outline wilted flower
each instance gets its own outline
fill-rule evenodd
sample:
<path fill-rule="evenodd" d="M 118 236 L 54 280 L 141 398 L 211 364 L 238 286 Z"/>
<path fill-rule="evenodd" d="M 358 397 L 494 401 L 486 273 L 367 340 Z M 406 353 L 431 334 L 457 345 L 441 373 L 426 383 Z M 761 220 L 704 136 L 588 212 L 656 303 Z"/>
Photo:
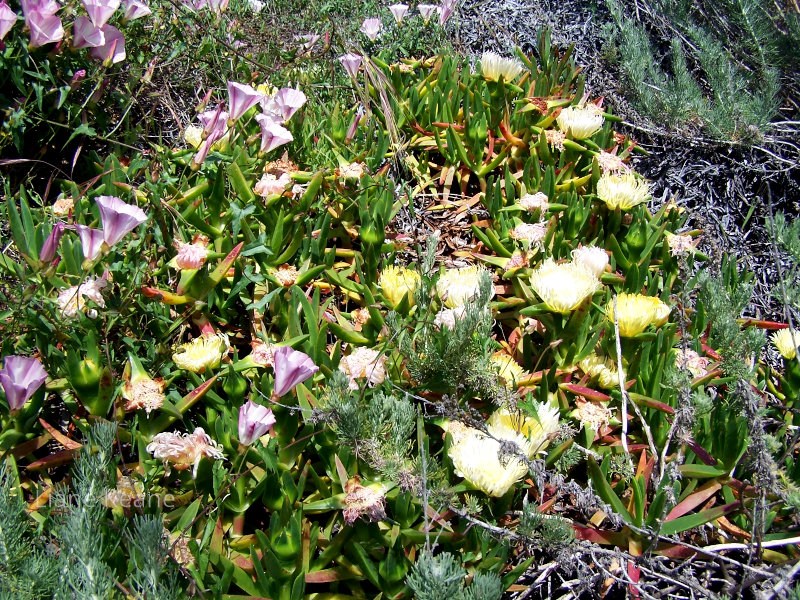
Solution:
<path fill-rule="evenodd" d="M 359 55 L 354 53 L 347 53 L 338 57 L 338 59 L 349 75 L 354 79 L 356 78 L 363 58 Z"/>
<path fill-rule="evenodd" d="M 466 267 L 447 270 L 440 276 L 436 284 L 436 289 L 440 298 L 447 307 L 454 308 L 462 306 L 478 295 L 482 276 L 489 271 L 478 264 Z M 495 294 L 492 287 L 491 295 Z"/>
<path fill-rule="evenodd" d="M 127 401 L 124 407 L 125 412 L 143 409 L 149 414 L 163 405 L 164 397 L 164 390 L 166 383 L 163 378 L 152 379 L 143 368 L 138 358 L 131 354 L 129 358 L 130 366 L 130 378 L 123 387 L 122 395 Z"/>
<path fill-rule="evenodd" d="M 522 452 L 530 459 L 534 457 L 545 449 L 549 442 L 549 437 L 559 429 L 559 411 L 557 407 L 547 403 L 537 403 L 533 406 L 536 416 L 529 416 L 519 412 L 512 412 L 505 408 L 499 409 L 492 414 L 487 421 L 487 431 L 496 438 L 516 442 Z"/>
<path fill-rule="evenodd" d="M 582 246 L 571 251 L 571 255 L 574 263 L 586 267 L 598 278 L 605 272 L 606 267 L 609 263 L 609 254 L 602 248 L 594 246 Z"/>
<path fill-rule="evenodd" d="M 181 345 L 171 357 L 178 368 L 197 373 L 203 373 L 208 369 L 213 369 L 219 367 L 221 361 L 228 353 L 229 344 L 227 334 L 214 334 L 210 335 L 203 335 Z"/>
<path fill-rule="evenodd" d="M 276 420 L 270 408 L 248 401 L 241 406 L 239 412 L 238 426 L 239 442 L 247 447 L 269 432 L 276 422 Z"/>
<path fill-rule="evenodd" d="M 281 346 L 274 350 L 274 377 L 273 396 L 278 397 L 284 396 L 296 386 L 315 374 L 319 369 L 308 355 L 302 352 L 293 350 L 290 346 Z"/>
<path fill-rule="evenodd" d="M 101 500 L 102 505 L 109 509 L 121 508 L 125 509 L 143 506 L 145 495 L 144 487 L 141 481 L 137 479 L 135 480 L 127 476 L 123 476 L 118 479 L 116 488 L 108 491 Z"/>
<path fill-rule="evenodd" d="M 339 176 L 345 179 L 351 179 L 358 180 L 364 175 L 364 164 L 359 162 L 354 162 L 352 163 L 348 163 L 340 166 L 338 170 Z"/>
<path fill-rule="evenodd" d="M 294 40 L 299 42 L 301 46 L 304 51 L 308 52 L 320 38 L 320 35 L 314 34 L 307 34 L 303 35 L 295 35 Z"/>
<path fill-rule="evenodd" d="M 785 328 L 779 330 L 772 334 L 771 340 L 782 356 L 788 360 L 792 360 L 796 358 L 797 354 L 797 350 L 800 345 L 800 331 L 793 331 L 789 328 Z"/>
<path fill-rule="evenodd" d="M 264 342 L 260 340 L 254 340 L 251 344 L 252 349 L 251 353 L 248 357 L 255 365 L 262 367 L 272 367 L 274 364 L 274 354 L 275 346 Z"/>
<path fill-rule="evenodd" d="M 99 196 L 95 199 L 99 209 L 103 228 L 104 243 L 110 248 L 116 244 L 126 235 L 147 220 L 147 216 L 139 207 L 125 203 L 120 198 L 112 196 Z"/>
<path fill-rule="evenodd" d="M 74 208 L 74 198 L 63 194 L 58 196 L 56 200 L 51 208 L 54 216 L 60 217 L 67 216 Z"/>
<path fill-rule="evenodd" d="M 151 10 L 143 0 L 123 0 L 122 2 L 124 9 L 123 19 L 127 21 L 131 21 L 145 16 L 151 14 Z"/>
<path fill-rule="evenodd" d="M 397 24 L 400 25 L 408 11 L 409 7 L 407 4 L 398 3 L 398 4 L 391 5 L 388 7 L 394 18 Z"/>
<path fill-rule="evenodd" d="M 366 18 L 363 22 L 359 30 L 366 35 L 371 41 L 375 41 L 381 31 L 382 27 L 381 20 L 378 18 Z"/>
<path fill-rule="evenodd" d="M 85 305 L 85 298 L 91 300 L 101 308 L 105 307 L 104 299 L 100 292 L 107 286 L 107 281 L 104 277 L 87 279 L 79 285 L 62 290 L 59 294 L 57 300 L 61 311 L 64 316 L 72 318 L 76 317 L 79 311 L 84 311 Z M 91 309 L 85 312 L 89 318 L 95 318 L 97 315 L 97 310 Z"/>
<path fill-rule="evenodd" d="M 684 349 L 679 349 L 677 353 L 675 363 L 678 368 L 686 369 L 691 373 L 693 377 L 701 377 L 707 375 L 707 367 L 710 361 L 708 357 L 702 357 L 695 351 L 689 348 Z M 798 336 L 798 343 L 800 343 L 800 336 Z"/>
<path fill-rule="evenodd" d="M 524 241 L 530 244 L 539 244 L 545 239 L 548 230 L 548 226 L 546 222 L 534 223 L 536 224 L 524 223 L 519 224 L 509 231 L 509 236 L 513 239 L 520 241 Z"/>
<path fill-rule="evenodd" d="M 560 130 L 565 133 L 571 132 L 573 139 L 580 140 L 589 138 L 602 128 L 604 121 L 604 117 L 600 108 L 594 104 L 590 103 L 583 106 L 570 106 L 562 109 L 557 119 Z"/>
<path fill-rule="evenodd" d="M 261 99 L 262 94 L 249 85 L 229 81 L 227 85 L 229 100 L 228 106 L 229 112 L 229 121 L 236 121 L 242 116 Z"/>
<path fill-rule="evenodd" d="M 223 460 L 224 456 L 220 445 L 206 434 L 203 428 L 197 427 L 193 433 L 163 432 L 156 435 L 151 443 L 147 445 L 146 450 L 156 458 L 161 459 L 167 472 L 173 467 L 177 470 L 186 470 L 192 467 L 192 477 L 195 478 L 200 461 L 205 456 L 215 460 Z"/>
<path fill-rule="evenodd" d="M 356 475 L 349 479 L 345 484 L 345 494 L 343 516 L 346 524 L 353 525 L 358 518 L 363 518 L 368 522 L 377 522 L 385 519 L 385 490 L 381 484 L 373 484 L 369 486 L 362 486 L 360 477 Z"/>
<path fill-rule="evenodd" d="M 617 319 L 621 337 L 633 337 L 643 332 L 651 324 L 658 326 L 667 320 L 671 308 L 658 298 L 639 294 L 631 294 L 623 293 L 616 296 L 617 312 Z M 612 324 L 615 320 L 614 303 L 613 298 L 606 307 L 606 314 Z"/>
<path fill-rule="evenodd" d="M 411 269 L 394 266 L 388 266 L 381 273 L 378 282 L 384 295 L 393 308 L 398 306 L 404 297 L 408 297 L 410 305 L 415 304 L 414 294 L 420 283 L 421 279 L 420 274 L 416 271 Z"/>
<path fill-rule="evenodd" d="M 577 408 L 572 412 L 572 416 L 578 418 L 583 427 L 588 427 L 597 432 L 609 424 L 612 416 L 611 410 L 606 406 L 600 403 L 589 401 L 579 395 L 575 400 Z"/>
<path fill-rule="evenodd" d="M 564 142 L 566 138 L 566 132 L 552 129 L 546 129 L 545 132 L 546 141 L 550 146 L 563 152 L 565 149 Z"/>
<path fill-rule="evenodd" d="M 439 329 L 443 327 L 454 330 L 456 321 L 464 317 L 465 309 L 462 305 L 462 307 L 452 308 L 443 308 L 437 313 L 434 319 L 434 326 Z"/>
<path fill-rule="evenodd" d="M 3 368 L 0 372 L 0 384 L 5 392 L 8 405 L 11 413 L 15 413 L 22 408 L 44 383 L 48 375 L 39 360 L 31 357 L 15 356 L 6 356 L 4 359 Z"/>
<path fill-rule="evenodd" d="M 438 6 L 430 4 L 418 4 L 417 9 L 422 17 L 426 26 L 428 24 L 433 14 L 437 12 Z"/>
<path fill-rule="evenodd" d="M 294 284 L 297 280 L 300 274 L 299 273 L 295 266 L 286 263 L 272 270 L 272 274 L 279 283 L 284 287 L 288 287 Z"/>
<path fill-rule="evenodd" d="M 92 58 L 101 61 L 107 66 L 124 61 L 126 57 L 125 42 L 124 37 L 120 30 L 110 24 L 106 24 L 101 27 L 103 35 L 103 44 L 90 49 L 89 54 Z"/>
<path fill-rule="evenodd" d="M 4 0 L 0 1 L 0 40 L 3 40 L 14 25 L 18 19 L 16 12 L 12 10 Z"/>
<path fill-rule="evenodd" d="M 615 154 L 601 150 L 595 157 L 599 165 L 603 172 L 610 172 L 619 174 L 621 172 L 629 172 L 630 168 L 620 157 Z"/>
<path fill-rule="evenodd" d="M 524 67 L 521 62 L 516 59 L 504 57 L 494 52 L 488 51 L 483 53 L 480 63 L 481 65 L 481 72 L 485 80 L 497 82 L 502 78 L 506 83 L 512 81 L 522 72 Z"/>
<path fill-rule="evenodd" d="M 648 183 L 633 173 L 627 173 L 619 175 L 604 173 L 597 183 L 597 196 L 612 210 L 618 209 L 628 210 L 646 201 L 651 197 Z"/>
<path fill-rule="evenodd" d="M 530 285 L 549 309 L 562 314 L 566 314 L 576 309 L 587 298 L 591 296 L 603 286 L 593 272 L 585 266 L 573 262 L 559 264 L 548 258 L 531 274 Z"/>
<path fill-rule="evenodd" d="M 524 370 L 511 356 L 504 352 L 499 351 L 492 354 L 490 361 L 497 371 L 500 379 L 505 383 L 507 387 L 512 388 L 524 377 Z"/>
<path fill-rule="evenodd" d="M 265 173 L 255 185 L 254 188 L 255 193 L 264 198 L 277 194 L 283 194 L 292 181 L 288 173 L 283 172 L 279 177 L 272 173 Z"/>
<path fill-rule="evenodd" d="M 209 240 L 203 236 L 197 236 L 190 244 L 176 239 L 173 243 L 177 250 L 177 254 L 174 260 L 175 266 L 179 269 L 200 269 L 205 264 L 208 254 L 207 244 Z"/>
<path fill-rule="evenodd" d="M 383 382 L 386 375 L 385 364 L 387 360 L 387 356 L 382 354 L 380 351 L 363 347 L 358 347 L 350 355 L 342 357 L 339 364 L 339 369 L 349 376 L 349 388 L 352 390 L 358 390 L 359 388 L 357 380 L 366 378 L 368 387 L 374 386 Z"/>
<path fill-rule="evenodd" d="M 542 215 L 546 212 L 549 206 L 549 200 L 546 194 L 542 192 L 538 192 L 535 194 L 526 194 L 521 197 L 518 202 L 523 209 L 529 212 L 539 211 Z"/>
<path fill-rule="evenodd" d="M 696 249 L 695 247 L 694 240 L 691 235 L 680 235 L 667 232 L 666 237 L 670 252 L 673 257 L 685 256 L 691 253 L 694 253 Z"/>
<path fill-rule="evenodd" d="M 270 115 L 264 114 L 260 114 L 255 116 L 256 121 L 260 124 L 262 136 L 261 139 L 260 152 L 268 152 L 280 146 L 293 141 L 293 136 L 290 131 L 285 128 L 275 121 Z"/>

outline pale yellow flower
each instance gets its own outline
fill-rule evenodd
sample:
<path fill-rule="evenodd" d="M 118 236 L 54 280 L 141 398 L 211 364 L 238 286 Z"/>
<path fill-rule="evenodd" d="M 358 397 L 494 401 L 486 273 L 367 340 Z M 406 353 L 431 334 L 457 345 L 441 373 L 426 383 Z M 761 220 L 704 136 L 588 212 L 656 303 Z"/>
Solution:
<path fill-rule="evenodd" d="M 604 119 L 601 109 L 594 104 L 589 103 L 583 106 L 570 106 L 562 109 L 557 119 L 560 130 L 564 132 L 570 131 L 574 140 L 581 140 L 589 138 L 596 133 L 603 127 Z"/>
<path fill-rule="evenodd" d="M 184 140 L 189 146 L 195 150 L 199 148 L 203 141 L 203 137 L 204 131 L 203 127 L 195 125 L 188 125 L 183 133 Z"/>
<path fill-rule="evenodd" d="M 782 356 L 788 360 L 792 360 L 796 358 L 797 354 L 797 348 L 800 347 L 800 331 L 793 331 L 787 327 L 779 330 L 772 334 L 771 340 Z"/>
<path fill-rule="evenodd" d="M 581 265 L 587 268 L 598 278 L 605 272 L 606 267 L 609 263 L 609 254 L 602 248 L 594 246 L 582 246 L 571 251 L 571 255 L 574 263 Z"/>
<path fill-rule="evenodd" d="M 600 167 L 604 173 L 608 172 L 617 173 L 630 171 L 630 166 L 625 164 L 624 160 L 615 154 L 601 150 L 595 157 Z"/>
<path fill-rule="evenodd" d="M 530 285 L 549 309 L 555 312 L 566 314 L 576 309 L 586 298 L 591 296 L 603 286 L 590 269 L 574 262 L 558 264 L 551 259 L 547 259 L 531 274 Z"/>
<path fill-rule="evenodd" d="M 619 387 L 619 377 L 616 363 L 610 359 L 605 357 L 601 357 L 593 353 L 580 361 L 579 366 L 591 379 L 597 379 L 599 386 L 605 389 L 613 389 Z M 623 370 L 623 382 L 627 376 Z"/>
<path fill-rule="evenodd" d="M 617 318 L 621 337 L 633 337 L 643 332 L 651 324 L 658 326 L 666 322 L 670 312 L 670 307 L 657 298 L 643 295 L 622 293 L 617 296 Z M 606 313 L 609 320 L 613 325 L 615 318 L 614 305 L 613 298 L 606 307 Z"/>
<path fill-rule="evenodd" d="M 124 407 L 125 412 L 144 409 L 148 415 L 154 410 L 158 409 L 163 405 L 164 397 L 164 390 L 166 383 L 162 378 L 153 379 L 145 375 L 145 376 L 134 377 L 123 386 L 122 395 L 127 401 Z"/>
<path fill-rule="evenodd" d="M 177 367 L 196 373 L 202 373 L 209 369 L 218 368 L 222 359 L 227 355 L 229 347 L 227 334 L 216 334 L 208 336 L 204 335 L 178 347 L 172 358 Z"/>
<path fill-rule="evenodd" d="M 481 278 L 486 269 L 478 264 L 457 269 L 450 269 L 444 272 L 439 278 L 436 285 L 437 293 L 446 306 L 450 308 L 459 308 L 478 295 Z M 492 296 L 495 291 L 492 289 Z"/>
<path fill-rule="evenodd" d="M 516 442 L 524 454 L 530 459 L 545 449 L 549 442 L 549 437 L 559 429 L 559 412 L 558 408 L 548 403 L 537 403 L 535 407 L 537 416 L 526 416 L 520 412 L 511 412 L 505 408 L 499 409 L 492 414 L 487 421 L 487 431 L 496 438 Z"/>
<path fill-rule="evenodd" d="M 490 356 L 490 361 L 497 371 L 499 377 L 508 387 L 512 388 L 516 386 L 516 383 L 522 379 L 524 375 L 524 371 L 520 365 L 510 356 L 504 352 L 498 351 Z"/>
<path fill-rule="evenodd" d="M 516 59 L 503 57 L 494 52 L 488 51 L 483 53 L 480 63 L 481 65 L 481 73 L 484 79 L 488 81 L 499 81 L 501 76 L 506 83 L 512 81 L 523 71 L 524 67 L 522 63 Z"/>
<path fill-rule="evenodd" d="M 604 173 L 597 184 L 597 196 L 611 209 L 629 210 L 634 207 L 649 200 L 651 196 L 648 183 L 633 173 L 626 173 L 618 175 L 611 173 Z"/>
<path fill-rule="evenodd" d="M 385 297 L 390 303 L 392 307 L 396 307 L 400 304 L 404 297 L 408 297 L 410 305 L 414 305 L 415 301 L 414 296 L 415 291 L 419 287 L 421 279 L 420 274 L 416 271 L 411 269 L 394 266 L 388 266 L 381 273 L 378 282 Z"/>

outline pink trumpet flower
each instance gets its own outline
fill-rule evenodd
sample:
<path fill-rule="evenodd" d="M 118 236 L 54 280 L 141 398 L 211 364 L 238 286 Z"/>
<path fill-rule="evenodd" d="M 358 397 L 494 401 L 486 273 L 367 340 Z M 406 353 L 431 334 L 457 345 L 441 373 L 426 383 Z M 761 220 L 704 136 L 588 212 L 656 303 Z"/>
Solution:
<path fill-rule="evenodd" d="M 104 241 L 110 248 L 120 241 L 127 234 L 146 221 L 148 217 L 139 207 L 125 203 L 120 198 L 112 196 L 98 196 L 96 200 L 100 213 L 103 226 Z"/>
<path fill-rule="evenodd" d="M 361 65 L 362 59 L 360 55 L 353 53 L 347 53 L 337 58 L 350 76 L 354 79 L 357 77 L 358 71 Z"/>
<path fill-rule="evenodd" d="M 300 43 L 302 49 L 306 52 L 310 51 L 313 46 L 319 39 L 321 35 L 315 34 L 306 34 L 304 35 L 295 35 L 294 40 Z"/>
<path fill-rule="evenodd" d="M 43 263 L 51 263 L 54 259 L 58 249 L 60 241 L 65 230 L 71 227 L 62 222 L 56 223 L 51 232 L 45 241 L 39 253 L 39 260 Z"/>
<path fill-rule="evenodd" d="M 279 112 L 284 122 L 289 120 L 295 112 L 301 108 L 305 104 L 307 99 L 305 94 L 299 90 L 291 88 L 283 88 L 274 96 L 274 106 Z"/>
<path fill-rule="evenodd" d="M 101 61 L 107 66 L 121 62 L 126 59 L 125 42 L 124 37 L 120 30 L 110 25 L 106 24 L 101 27 L 105 40 L 103 45 L 92 48 L 89 52 L 90 56 Z"/>
<path fill-rule="evenodd" d="M 314 375 L 320 368 L 313 363 L 310 357 L 302 352 L 296 351 L 288 346 L 281 346 L 274 351 L 274 368 L 275 378 L 273 392 L 273 397 L 278 398 L 286 394 L 296 386 Z"/>
<path fill-rule="evenodd" d="M 227 127 L 228 113 L 222 110 L 223 105 L 219 104 L 216 109 L 203 112 L 198 115 L 198 119 L 203 126 L 203 132 L 206 137 L 213 132 L 219 130 L 220 134 L 224 133 Z"/>
<path fill-rule="evenodd" d="M 18 356 L 5 356 L 4 361 L 4 367 L 0 373 L 0 384 L 5 392 L 10 411 L 14 413 L 21 409 L 24 405 L 44 383 L 48 375 L 38 359 L 34 358 Z"/>
<path fill-rule="evenodd" d="M 220 14 L 227 9 L 230 0 L 207 0 L 206 4 L 214 14 Z"/>
<path fill-rule="evenodd" d="M 131 21 L 151 14 L 152 12 L 144 1 L 140 0 L 123 0 L 124 12 L 123 18 L 127 21 Z"/>
<path fill-rule="evenodd" d="M 53 0 L 20 0 L 20 2 L 26 22 L 33 13 L 38 13 L 42 15 L 51 16 L 55 14 L 61 8 L 59 4 Z"/>
<path fill-rule="evenodd" d="M 212 145 L 224 136 L 224 129 L 218 128 L 211 131 L 206 139 L 201 144 L 191 162 L 191 169 L 196 171 L 204 163 L 208 153 L 210 150 Z"/>
<path fill-rule="evenodd" d="M 431 4 L 418 4 L 417 9 L 422 17 L 426 26 L 428 24 L 433 14 L 437 12 L 438 6 Z"/>
<path fill-rule="evenodd" d="M 270 408 L 248 401 L 242 405 L 239 412 L 238 429 L 240 443 L 246 446 L 252 445 L 257 440 L 270 431 L 276 422 L 276 418 Z"/>
<path fill-rule="evenodd" d="M 49 43 L 53 43 L 61 41 L 64 36 L 64 30 L 60 18 L 56 16 L 34 11 L 29 14 L 26 18 L 26 22 L 30 30 L 30 40 L 29 44 L 31 48 L 36 48 Z"/>
<path fill-rule="evenodd" d="M 103 46 L 105 43 L 105 36 L 101 28 L 94 25 L 89 18 L 81 16 L 76 18 L 73 27 L 73 39 L 72 46 L 75 48 L 94 47 Z"/>
<path fill-rule="evenodd" d="M 85 259 L 92 261 L 99 257 L 102 251 L 102 247 L 104 242 L 104 234 L 102 229 L 94 229 L 84 225 L 76 224 L 75 227 L 81 241 L 83 254 Z"/>
<path fill-rule="evenodd" d="M 360 31 L 365 35 L 372 41 L 375 41 L 380 33 L 382 28 L 382 24 L 380 19 L 376 18 L 368 18 L 363 21 Z"/>
<path fill-rule="evenodd" d="M 260 114 L 254 117 L 261 127 L 262 133 L 260 152 L 268 152 L 280 146 L 290 142 L 294 139 L 291 133 L 285 128 L 273 120 L 270 115 Z"/>
<path fill-rule="evenodd" d="M 394 18 L 397 24 L 400 25 L 403 20 L 409 9 L 409 5 L 400 3 L 399 4 L 395 4 L 388 7 Z"/>
<path fill-rule="evenodd" d="M 242 116 L 262 98 L 263 94 L 255 90 L 252 86 L 228 81 L 229 105 L 229 121 L 236 121 Z"/>
<path fill-rule="evenodd" d="M 97 27 L 103 27 L 116 10 L 120 7 L 120 0 L 83 0 L 83 5 L 93 24 Z"/>
<path fill-rule="evenodd" d="M 3 40 L 16 22 L 18 17 L 16 12 L 12 10 L 4 0 L 0 4 L 0 40 Z"/>
<path fill-rule="evenodd" d="M 439 13 L 439 22 L 441 26 L 444 26 L 454 13 L 457 6 L 458 0 L 443 0 L 441 5 L 438 9 Z"/>

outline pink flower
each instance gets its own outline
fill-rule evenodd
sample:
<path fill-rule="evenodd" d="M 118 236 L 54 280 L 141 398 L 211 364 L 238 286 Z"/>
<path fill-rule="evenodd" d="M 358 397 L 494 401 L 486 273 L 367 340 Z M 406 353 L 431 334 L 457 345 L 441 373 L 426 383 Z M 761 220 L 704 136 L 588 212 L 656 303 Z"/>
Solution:
<path fill-rule="evenodd" d="M 0 373 L 0 384 L 5 392 L 10 411 L 14 413 L 23 407 L 25 403 L 29 400 L 44 383 L 48 375 L 39 360 L 30 357 L 14 356 L 5 356 L 4 361 L 4 367 Z"/>
<path fill-rule="evenodd" d="M 208 256 L 207 244 L 202 240 L 193 241 L 192 243 L 186 243 L 179 240 L 175 240 L 174 245 L 177 250 L 177 254 L 175 258 L 175 265 L 180 269 L 200 269 L 204 264 Z"/>
<path fill-rule="evenodd" d="M 64 32 L 61 20 L 58 17 L 34 11 L 25 19 L 30 29 L 30 48 L 36 48 L 49 43 L 60 42 L 64 36 Z"/>
<path fill-rule="evenodd" d="M 147 4 L 141 0 L 123 0 L 124 12 L 123 18 L 127 21 L 132 21 L 152 13 Z"/>
<path fill-rule="evenodd" d="M 222 134 L 227 128 L 226 123 L 228 119 L 228 113 L 222 110 L 223 107 L 221 103 L 216 109 L 203 112 L 197 116 L 203 127 L 204 135 L 209 136 L 214 131 L 219 129 Z"/>
<path fill-rule="evenodd" d="M 20 2 L 26 22 L 32 13 L 38 13 L 47 16 L 52 16 L 61 8 L 59 4 L 53 0 L 20 0 Z"/>
<path fill-rule="evenodd" d="M 313 34 L 306 34 L 304 35 L 295 35 L 294 40 L 300 43 L 302 49 L 306 52 L 310 51 L 313 46 L 319 39 L 321 35 Z"/>
<path fill-rule="evenodd" d="M 408 4 L 404 4 L 395 4 L 388 7 L 390 11 L 394 17 L 397 24 L 400 25 L 409 8 Z"/>
<path fill-rule="evenodd" d="M 125 43 L 124 36 L 116 27 L 106 24 L 101 27 L 105 40 L 103 45 L 92 48 L 89 53 L 91 57 L 103 62 L 107 66 L 121 62 L 126 59 Z"/>
<path fill-rule="evenodd" d="M 429 23 L 431 16 L 438 10 L 438 6 L 430 4 L 418 4 L 417 8 L 424 21 L 425 25 Z"/>
<path fill-rule="evenodd" d="M 275 378 L 273 390 L 273 397 L 280 397 L 286 394 L 299 384 L 306 380 L 319 370 L 308 355 L 294 350 L 288 346 L 282 346 L 274 350 L 274 368 Z"/>
<path fill-rule="evenodd" d="M 97 27 L 103 27 L 120 5 L 120 0 L 83 0 L 83 4 L 93 24 Z"/>
<path fill-rule="evenodd" d="M 72 45 L 74 48 L 95 47 L 101 46 L 105 44 L 105 36 L 101 28 L 94 25 L 89 18 L 81 16 L 76 18 L 73 27 L 73 40 Z"/>
<path fill-rule="evenodd" d="M 65 230 L 71 227 L 62 222 L 57 222 L 45 241 L 39 253 L 39 260 L 43 263 L 49 263 L 53 261 L 59 246 L 60 240 Z"/>
<path fill-rule="evenodd" d="M 104 240 L 104 234 L 102 229 L 94 229 L 84 225 L 76 224 L 75 227 L 81 241 L 83 254 L 85 259 L 92 261 L 99 257 L 102 251 L 102 247 Z"/>
<path fill-rule="evenodd" d="M 95 201 L 99 207 L 103 229 L 104 241 L 109 247 L 113 246 L 134 229 L 147 220 L 147 216 L 139 207 L 127 204 L 117 197 L 109 196 L 98 196 Z"/>
<path fill-rule="evenodd" d="M 305 94 L 299 90 L 291 88 L 283 88 L 274 96 L 274 105 L 284 122 L 289 120 L 294 113 L 305 104 L 307 99 Z"/>
<path fill-rule="evenodd" d="M 443 27 L 452 16 L 455 11 L 458 1 L 459 0 L 443 0 L 442 5 L 438 8 L 439 16 L 439 23 Z"/>
<path fill-rule="evenodd" d="M 0 4 L 0 40 L 4 39 L 16 22 L 18 17 L 15 11 L 14 12 L 4 0 Z"/>
<path fill-rule="evenodd" d="M 255 118 L 261 126 L 262 136 L 261 141 L 260 152 L 268 152 L 280 146 L 290 142 L 294 139 L 291 133 L 286 129 L 274 121 L 269 115 L 259 114 Z"/>
<path fill-rule="evenodd" d="M 230 0 L 207 0 L 206 4 L 214 14 L 220 14 L 227 9 Z"/>
<path fill-rule="evenodd" d="M 228 81 L 229 105 L 229 120 L 236 121 L 242 116 L 264 96 L 252 87 L 253 86 Z"/>
<path fill-rule="evenodd" d="M 360 31 L 366 35 L 371 41 L 375 41 L 381 31 L 382 27 L 381 20 L 377 18 L 368 18 L 363 21 Z"/>
<path fill-rule="evenodd" d="M 212 145 L 224 136 L 222 129 L 216 129 L 209 133 L 208 137 L 202 142 L 196 154 L 192 159 L 191 169 L 196 170 L 204 163 L 208 153 L 210 150 Z"/>
<path fill-rule="evenodd" d="M 177 470 L 186 470 L 192 467 L 192 477 L 196 477 L 198 467 L 201 459 L 205 456 L 215 460 L 224 460 L 224 455 L 219 444 L 208 436 L 203 429 L 198 427 L 193 433 L 163 432 L 156 435 L 151 443 L 147 445 L 146 450 L 156 458 L 161 459 L 168 474 L 171 465 Z"/>
<path fill-rule="evenodd" d="M 267 197 L 274 194 L 283 194 L 292 181 L 288 173 L 283 172 L 280 177 L 276 177 L 273 173 L 264 174 L 260 180 L 255 184 L 254 189 L 255 193 L 262 197 Z"/>
<path fill-rule="evenodd" d="M 248 401 L 242 405 L 239 412 L 238 429 L 240 443 L 244 445 L 249 446 L 268 432 L 274 425 L 277 422 L 270 408 Z"/>
<path fill-rule="evenodd" d="M 352 53 L 347 53 L 337 58 L 351 77 L 355 79 L 356 77 L 362 61 L 362 57 L 360 55 Z"/>

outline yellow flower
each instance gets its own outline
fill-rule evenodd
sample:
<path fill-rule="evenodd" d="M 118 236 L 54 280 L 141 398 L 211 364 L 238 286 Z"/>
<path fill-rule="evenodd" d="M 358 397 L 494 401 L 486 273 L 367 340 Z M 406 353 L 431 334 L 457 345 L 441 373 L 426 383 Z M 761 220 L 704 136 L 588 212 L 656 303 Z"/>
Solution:
<path fill-rule="evenodd" d="M 125 412 L 137 410 L 144 408 L 148 415 L 154 410 L 158 409 L 163 405 L 164 397 L 163 391 L 167 383 L 162 378 L 152 379 L 145 375 L 144 376 L 134 377 L 123 386 L 122 395 L 127 401 L 124 407 Z"/>
<path fill-rule="evenodd" d="M 521 366 L 510 356 L 502 351 L 497 351 L 490 358 L 491 363 L 495 366 L 499 377 L 508 387 L 515 387 L 517 382 L 523 378 L 524 372 Z"/>
<path fill-rule="evenodd" d="M 618 209 L 628 210 L 650 199 L 649 183 L 632 173 L 626 173 L 618 175 L 611 173 L 604 173 L 597 184 L 597 196 L 612 210 Z"/>
<path fill-rule="evenodd" d="M 557 118 L 557 120 L 560 130 L 565 133 L 570 131 L 574 140 L 581 140 L 589 138 L 602 128 L 604 121 L 604 117 L 600 108 L 594 104 L 587 104 L 583 106 L 570 106 L 563 109 Z"/>
<path fill-rule="evenodd" d="M 420 283 L 421 278 L 418 272 L 414 270 L 395 266 L 389 266 L 381 272 L 378 282 L 387 300 L 391 303 L 392 307 L 397 307 L 402 301 L 405 296 L 408 296 L 410 305 L 415 305 L 414 294 Z"/>
<path fill-rule="evenodd" d="M 486 269 L 479 265 L 475 265 L 456 269 L 451 269 L 442 274 L 436 284 L 437 293 L 447 307 L 452 308 L 457 308 L 462 306 L 474 297 L 478 295 L 481 278 Z M 494 292 L 492 289 L 492 296 Z"/>
<path fill-rule="evenodd" d="M 585 266 L 573 262 L 559 264 L 548 258 L 531 274 L 530 281 L 531 286 L 550 310 L 563 314 L 567 314 L 574 310 L 588 297 L 593 294 L 603 286 L 593 272 Z"/>
<path fill-rule="evenodd" d="M 220 364 L 222 358 L 228 354 L 228 337 L 224 334 L 216 334 L 208 336 L 204 335 L 180 346 L 172 357 L 175 364 L 182 369 L 197 373 L 202 373 L 209 369 L 217 368 Z"/>
<path fill-rule="evenodd" d="M 593 353 L 580 361 L 579 365 L 583 372 L 593 379 L 596 378 L 600 386 L 605 389 L 613 389 L 618 387 L 619 383 L 618 373 L 616 364 L 611 360 L 605 357 L 601 357 Z M 626 375 L 623 370 L 623 380 L 625 380 Z"/>
<path fill-rule="evenodd" d="M 530 459 L 545 449 L 549 442 L 549 436 L 559 430 L 559 409 L 547 403 L 537 403 L 535 407 L 537 416 L 527 416 L 521 413 L 511 412 L 505 408 L 498 409 L 489 418 L 487 422 L 487 431 L 496 438 L 516 442 L 524 454 Z"/>
<path fill-rule="evenodd" d="M 633 337 L 644 331 L 650 325 L 660 326 L 665 323 L 672 309 L 658 298 L 637 294 L 630 294 L 624 293 L 617 295 L 617 318 L 621 337 Z M 613 300 L 607 304 L 606 312 L 608 318 L 613 324 L 615 319 L 614 304 Z"/>
<path fill-rule="evenodd" d="M 503 57 L 496 53 L 488 51 L 483 53 L 481 60 L 481 72 L 485 80 L 490 81 L 499 81 L 501 76 L 505 82 L 513 81 L 523 70 L 523 64 L 516 59 Z"/>
<path fill-rule="evenodd" d="M 195 125 L 190 125 L 183 131 L 183 137 L 187 144 L 197 150 L 203 141 L 203 135 L 204 131 L 203 128 Z"/>
<path fill-rule="evenodd" d="M 773 333 L 771 337 L 772 342 L 784 358 L 788 360 L 796 359 L 797 354 L 797 348 L 800 347 L 800 331 L 793 331 L 788 328 L 784 328 Z"/>

